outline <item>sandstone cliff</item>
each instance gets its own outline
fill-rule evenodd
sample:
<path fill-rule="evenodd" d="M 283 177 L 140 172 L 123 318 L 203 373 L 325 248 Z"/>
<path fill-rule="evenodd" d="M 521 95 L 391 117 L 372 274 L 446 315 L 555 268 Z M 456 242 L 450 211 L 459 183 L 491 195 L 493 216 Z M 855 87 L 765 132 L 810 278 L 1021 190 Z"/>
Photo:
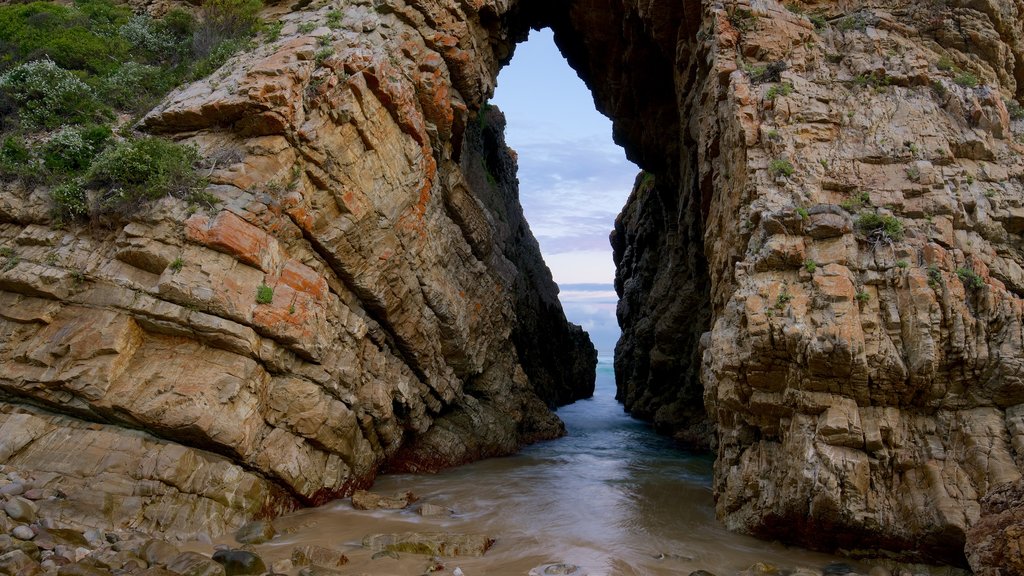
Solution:
<path fill-rule="evenodd" d="M 207 192 L 218 200 L 209 210 L 169 197 L 126 218 L 56 228 L 51 221 L 47 189 L 8 182 L 0 196 L 0 244 L 6 248 L 0 280 L 0 460 L 68 496 L 48 503 L 61 510 L 46 513 L 100 526 L 128 526 L 180 535 L 217 534 L 251 516 L 271 515 L 299 504 L 317 504 L 370 484 L 379 470 L 429 470 L 517 450 L 524 443 L 556 437 L 565 431 L 548 407 L 591 395 L 596 355 L 585 333 L 565 322 L 551 277 L 520 212 L 512 158 L 502 142 L 500 114 L 476 112 L 492 88 L 499 57 L 490 45 L 495 7 L 428 3 L 317 2 L 301 8 L 271 7 L 267 14 L 285 22 L 279 37 L 235 56 L 209 78 L 179 88 L 141 121 L 138 129 L 196 145 L 206 161 Z M 329 10 L 343 14 L 328 25 Z"/>
<path fill-rule="evenodd" d="M 616 138 L 644 171 L 613 233 L 623 336 L 615 355 L 620 397 L 630 409 L 690 445 L 716 447 L 715 486 L 719 515 L 730 528 L 805 545 L 964 565 L 965 531 L 980 519 L 980 499 L 1024 470 L 1024 384 L 1021 379 L 1024 302 L 1024 167 L 1019 99 L 1024 96 L 1024 7 L 1017 0 L 929 0 L 925 2 L 830 2 L 614 0 L 361 0 L 272 7 L 286 23 L 279 39 L 233 59 L 210 78 L 185 87 L 144 118 L 141 129 L 196 143 L 207 158 L 217 210 L 195 212 L 171 199 L 115 229 L 52 230 L 42 191 L 8 188 L 0 198 L 0 235 L 18 258 L 1 276 L 5 431 L 0 442 L 12 463 L 62 473 L 61 434 L 93 473 L 110 472 L 101 492 L 132 495 L 107 518 L 174 528 L 215 508 L 222 526 L 241 516 L 323 499 L 368 481 L 381 466 L 419 471 L 513 449 L 521 442 L 559 434 L 559 425 L 544 407 L 588 393 L 575 385 L 592 357 L 581 334 L 565 326 L 514 199 L 512 160 L 500 140 L 500 118 L 484 109 L 498 70 L 529 26 L 551 26 L 561 49 L 614 123 Z M 201 478 L 226 475 L 238 480 L 205 495 Z M 262 283 L 273 287 L 272 302 L 257 305 L 253 295 Z M 118 459 L 95 453 L 112 445 L 126 445 Z M 326 26 L 330 8 L 343 11 L 338 26 Z M 537 330 L 550 335 L 551 344 L 536 345 Z"/>
<path fill-rule="evenodd" d="M 620 392 L 628 404 L 691 443 L 717 445 L 715 488 L 719 516 L 734 529 L 811 546 L 865 553 L 878 546 L 899 557 L 962 564 L 965 531 L 979 519 L 979 499 L 995 486 L 1020 478 L 1024 460 L 1021 322 L 1024 311 L 1020 217 L 1024 197 L 1020 115 L 1022 6 L 1015 2 L 811 3 L 754 2 L 690 5 L 666 34 L 660 15 L 683 8 L 656 3 L 626 8 L 623 18 L 646 30 L 649 41 L 660 42 L 661 73 L 673 75 L 675 87 L 654 83 L 677 108 L 678 133 L 661 130 L 678 159 L 663 159 L 631 128 L 645 97 L 626 90 L 603 100 L 613 116 L 626 116 L 619 134 L 651 176 L 642 178 L 616 226 L 615 244 L 623 335 L 617 358 Z M 586 74 L 609 74 L 593 57 L 575 60 Z M 703 403 L 716 433 L 698 436 L 709 427 L 697 409 Z M 653 75 L 658 58 L 644 58 L 642 74 Z M 597 85 L 625 85 L 600 76 Z"/>

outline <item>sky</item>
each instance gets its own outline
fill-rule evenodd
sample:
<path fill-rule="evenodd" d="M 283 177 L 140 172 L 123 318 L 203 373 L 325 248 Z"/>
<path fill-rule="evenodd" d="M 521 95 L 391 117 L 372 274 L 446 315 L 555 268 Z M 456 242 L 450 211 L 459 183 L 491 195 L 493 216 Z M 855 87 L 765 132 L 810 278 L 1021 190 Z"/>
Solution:
<path fill-rule="evenodd" d="M 512 62 L 499 75 L 496 93 L 491 102 L 504 112 L 507 120 L 506 142 L 518 153 L 520 198 L 528 222 L 541 247 L 544 258 L 561 290 L 560 298 L 569 320 L 581 325 L 589 332 L 601 357 L 611 358 L 620 331 L 615 318 L 614 266 L 608 237 L 617 215 L 625 203 L 639 169 L 625 158 L 625 152 L 613 142 L 611 121 L 596 111 L 590 92 L 557 50 L 550 30 L 532 31 L 528 41 L 518 45 Z"/>

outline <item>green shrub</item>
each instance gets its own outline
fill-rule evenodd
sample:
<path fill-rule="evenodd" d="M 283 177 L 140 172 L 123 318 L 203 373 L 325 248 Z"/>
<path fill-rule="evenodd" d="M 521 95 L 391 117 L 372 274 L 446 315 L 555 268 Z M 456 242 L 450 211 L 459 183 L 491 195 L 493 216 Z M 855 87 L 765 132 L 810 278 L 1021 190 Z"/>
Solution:
<path fill-rule="evenodd" d="M 962 86 L 969 88 L 974 88 L 980 85 L 979 79 L 973 74 L 969 72 L 962 72 L 954 78 L 954 82 Z"/>
<path fill-rule="evenodd" d="M 786 82 L 774 85 L 768 90 L 768 91 L 765 97 L 768 100 L 773 100 L 779 96 L 788 96 L 794 91 L 793 84 Z"/>
<path fill-rule="evenodd" d="M 65 127 L 53 134 L 43 147 L 43 162 L 47 168 L 61 172 L 71 172 L 86 169 L 95 155 L 102 149 L 112 134 L 110 127 L 99 125 L 94 125 L 87 127 Z"/>
<path fill-rule="evenodd" d="M 119 32 L 122 38 L 133 47 L 135 54 L 150 62 L 179 62 L 190 54 L 192 25 L 189 20 L 181 20 L 181 16 L 174 16 L 180 21 L 172 21 L 171 25 L 166 25 L 145 15 L 136 15 L 125 24 L 121 26 Z"/>
<path fill-rule="evenodd" d="M 862 212 L 859 216 L 856 223 L 858 229 L 870 236 L 886 240 L 901 240 L 904 236 L 904 228 L 902 222 L 896 217 L 889 215 L 882 216 L 876 212 Z"/>
<path fill-rule="evenodd" d="M 107 0 L 78 0 L 74 6 L 65 6 L 51 2 L 38 2 L 0 6 L 0 38 L 4 39 L 5 52 L 0 58 L 0 68 L 45 56 L 63 68 L 101 74 L 115 67 L 118 60 L 128 56 L 129 46 L 117 33 L 118 27 L 129 19 L 131 12 L 126 7 Z"/>
<path fill-rule="evenodd" d="M 1013 99 L 1008 99 L 1005 103 L 1011 120 L 1020 120 L 1024 119 L 1024 109 L 1019 102 Z"/>
<path fill-rule="evenodd" d="M 201 181 L 193 166 L 199 160 L 196 149 L 155 137 L 126 140 L 108 148 L 94 159 L 86 177 L 90 185 L 106 187 L 106 191 L 101 194 L 101 208 L 131 211 L 146 200 L 158 199 L 167 195 L 187 196 Z"/>
<path fill-rule="evenodd" d="M 936 265 L 932 264 L 927 267 L 928 285 L 933 288 L 936 288 L 943 283 L 943 277 L 940 269 Z"/>
<path fill-rule="evenodd" d="M 257 289 L 256 302 L 260 304 L 270 304 L 273 299 L 273 288 L 264 283 L 262 283 Z"/>
<path fill-rule="evenodd" d="M 278 20 L 279 21 L 265 22 L 262 27 L 262 31 L 268 42 L 274 42 L 278 40 L 283 29 L 284 23 Z"/>
<path fill-rule="evenodd" d="M 102 78 L 99 84 L 99 91 L 104 101 L 124 110 L 134 110 L 141 111 L 149 108 L 160 98 L 176 85 L 179 80 L 173 73 L 165 68 L 130 61 L 123 64 L 110 74 Z"/>
<path fill-rule="evenodd" d="M 18 137 L 9 134 L 0 143 L 0 179 L 7 180 L 26 179 L 32 182 L 41 176 L 44 168 L 32 150 Z"/>
<path fill-rule="evenodd" d="M 979 289 L 985 286 L 984 279 L 973 270 L 969 268 L 964 268 L 962 267 L 955 270 L 958 277 L 965 286 L 971 289 Z"/>
<path fill-rule="evenodd" d="M 259 24 L 258 14 L 262 6 L 261 0 L 205 0 L 200 11 L 200 20 L 193 35 L 193 51 L 196 56 L 204 57 L 212 53 L 220 44 L 229 41 L 253 36 Z"/>
<path fill-rule="evenodd" d="M 936 62 L 936 68 L 941 71 L 951 71 L 955 68 L 953 61 L 947 56 L 943 56 Z"/>
<path fill-rule="evenodd" d="M 861 304 L 864 304 L 870 301 L 870 294 L 863 290 L 858 290 L 855 295 L 856 300 Z"/>
<path fill-rule="evenodd" d="M 61 223 L 71 220 L 81 219 L 89 214 L 88 198 L 85 190 L 78 179 L 72 179 L 51 189 L 50 194 L 52 205 L 51 212 L 56 222 Z"/>
<path fill-rule="evenodd" d="M 169 265 L 170 269 L 175 272 L 179 272 L 184 266 L 184 262 L 183 258 L 179 256 L 174 259 Z"/>
<path fill-rule="evenodd" d="M 818 265 L 814 260 L 808 258 L 803 264 L 804 269 L 809 273 L 813 274 L 816 270 Z"/>
<path fill-rule="evenodd" d="M 784 288 L 782 292 L 778 295 L 773 308 L 781 310 L 792 300 L 793 296 Z"/>
<path fill-rule="evenodd" d="M 791 162 L 782 158 L 771 160 L 769 167 L 769 171 L 776 177 L 780 176 L 789 177 L 795 173 L 795 168 Z"/>
<path fill-rule="evenodd" d="M 796 210 L 797 215 L 803 220 L 805 220 L 809 218 L 809 213 L 807 209 L 802 207 L 798 207 Z"/>
<path fill-rule="evenodd" d="M 908 261 L 906 260 L 901 259 L 901 260 L 896 261 L 895 265 L 899 268 L 902 269 L 906 269 L 909 265 Z"/>
<path fill-rule="evenodd" d="M 343 14 L 341 11 L 331 9 L 327 14 L 327 25 L 332 29 L 337 29 L 341 27 L 341 25 Z"/>
<path fill-rule="evenodd" d="M 71 72 L 60 67 L 50 59 L 44 59 L 18 65 L 0 76 L 0 91 L 6 94 L 18 107 L 19 117 L 31 126 L 52 128 L 64 123 L 81 123 L 95 118 L 101 107 L 91 88 Z"/>

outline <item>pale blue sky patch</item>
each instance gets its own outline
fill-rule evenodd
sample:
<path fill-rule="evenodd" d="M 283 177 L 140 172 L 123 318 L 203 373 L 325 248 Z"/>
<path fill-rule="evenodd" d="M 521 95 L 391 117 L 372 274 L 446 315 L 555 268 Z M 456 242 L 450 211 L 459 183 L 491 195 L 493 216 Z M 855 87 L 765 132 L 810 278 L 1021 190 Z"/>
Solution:
<path fill-rule="evenodd" d="M 499 74 L 497 90 L 493 101 L 507 117 L 506 141 L 518 153 L 520 197 L 528 222 L 541 247 L 544 258 L 561 288 L 561 301 L 568 317 L 589 331 L 602 357 L 610 357 L 619 333 L 615 317 L 614 269 L 608 237 L 617 215 L 625 203 L 639 169 L 625 158 L 624 151 L 613 143 L 611 121 L 596 111 L 591 94 L 557 50 L 550 30 L 532 32 L 529 41 L 518 45 L 512 62 Z"/>

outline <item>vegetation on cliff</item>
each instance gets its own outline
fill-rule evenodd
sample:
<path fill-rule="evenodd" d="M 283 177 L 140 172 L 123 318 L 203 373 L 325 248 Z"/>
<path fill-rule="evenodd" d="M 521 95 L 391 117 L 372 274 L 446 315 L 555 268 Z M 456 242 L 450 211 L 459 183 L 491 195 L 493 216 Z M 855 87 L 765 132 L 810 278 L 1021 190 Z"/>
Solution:
<path fill-rule="evenodd" d="M 178 85 L 207 75 L 250 42 L 258 27 L 259 0 L 214 0 L 203 4 L 198 16 L 176 7 L 157 20 L 145 14 L 133 14 L 126 5 L 107 0 L 78 0 L 71 6 L 40 2 L 0 7 L 0 35 L 6 39 L 0 49 L 0 179 L 50 185 L 54 219 L 59 222 L 112 211 L 131 212 L 145 201 L 173 193 L 203 202 L 196 192 L 200 180 L 194 168 L 199 159 L 194 150 L 160 138 L 140 138 L 130 132 L 132 123 Z"/>

